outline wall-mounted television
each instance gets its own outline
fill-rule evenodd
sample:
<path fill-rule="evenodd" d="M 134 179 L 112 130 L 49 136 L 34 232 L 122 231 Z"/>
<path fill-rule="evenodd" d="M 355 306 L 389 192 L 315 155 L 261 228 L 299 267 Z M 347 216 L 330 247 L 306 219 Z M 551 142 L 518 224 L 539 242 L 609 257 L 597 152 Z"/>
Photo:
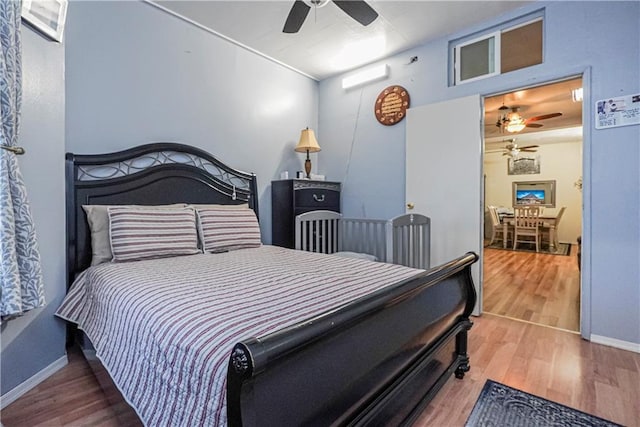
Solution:
<path fill-rule="evenodd" d="M 550 180 L 548 181 L 535 181 L 513 182 L 512 186 L 513 194 L 513 207 L 524 206 L 541 206 L 554 208 L 556 203 L 555 200 L 555 180 Z"/>

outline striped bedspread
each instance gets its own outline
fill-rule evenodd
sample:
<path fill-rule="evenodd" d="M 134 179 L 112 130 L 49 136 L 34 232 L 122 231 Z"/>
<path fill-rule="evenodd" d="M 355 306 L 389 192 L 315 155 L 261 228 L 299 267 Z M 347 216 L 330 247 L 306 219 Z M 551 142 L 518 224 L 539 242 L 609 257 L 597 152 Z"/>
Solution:
<path fill-rule="evenodd" d="M 98 356 L 125 397 L 147 426 L 226 426 L 226 375 L 229 356 L 234 344 L 251 336 L 260 337 L 356 299 L 377 289 L 414 275 L 419 271 L 401 266 L 291 250 L 269 246 L 217 254 L 205 254 L 132 262 L 102 264 L 88 269 L 79 276 L 57 312 L 58 317 L 77 323 L 92 341 Z"/>

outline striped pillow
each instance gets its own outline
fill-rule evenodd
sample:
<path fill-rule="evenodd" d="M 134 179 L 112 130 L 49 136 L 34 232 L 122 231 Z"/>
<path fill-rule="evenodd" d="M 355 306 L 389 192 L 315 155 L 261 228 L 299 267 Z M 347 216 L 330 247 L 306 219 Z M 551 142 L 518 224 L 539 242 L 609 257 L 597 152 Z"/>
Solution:
<path fill-rule="evenodd" d="M 122 207 L 142 209 L 167 209 L 184 208 L 187 204 L 181 203 L 166 205 L 82 205 L 83 210 L 85 211 L 91 235 L 92 260 L 90 265 L 92 266 L 111 261 L 113 258 L 109 233 L 109 221 L 108 208 L 113 207 Z"/>
<path fill-rule="evenodd" d="M 233 209 L 226 207 L 211 207 L 207 208 L 197 208 L 200 237 L 203 244 L 204 251 L 209 252 L 222 252 L 232 250 L 248 248 L 253 248 L 261 246 L 261 239 L 260 230 L 256 215 L 252 209 L 243 208 Z"/>
<path fill-rule="evenodd" d="M 191 208 L 175 209 L 147 209 L 120 207 L 108 208 L 110 224 L 110 234 L 111 248 L 114 261 L 130 261 L 153 258 L 183 255 L 189 255 L 199 253 L 195 211 Z"/>

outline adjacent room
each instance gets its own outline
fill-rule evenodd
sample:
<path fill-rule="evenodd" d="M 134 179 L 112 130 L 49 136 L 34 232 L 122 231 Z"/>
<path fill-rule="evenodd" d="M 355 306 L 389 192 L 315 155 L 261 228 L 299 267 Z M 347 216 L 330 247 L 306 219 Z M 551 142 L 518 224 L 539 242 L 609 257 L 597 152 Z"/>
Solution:
<path fill-rule="evenodd" d="M 640 168 L 640 1 L 293 1 L 25 0 L 0 2 L 0 186 L 1 232 L 0 417 L 1 426 L 166 425 L 238 426 L 287 425 L 506 425 L 551 415 L 560 424 L 640 426 Z"/>
<path fill-rule="evenodd" d="M 485 153 L 484 157 L 485 191 L 485 247 L 484 308 L 486 312 L 577 332 L 580 332 L 580 285 L 579 240 L 582 228 L 582 78 L 576 78 L 485 98 Z M 513 222 L 514 208 L 539 207 L 537 224 L 534 230 L 522 229 L 516 239 Z M 519 115 L 524 118 L 522 128 L 513 128 L 512 122 L 519 122 Z"/>

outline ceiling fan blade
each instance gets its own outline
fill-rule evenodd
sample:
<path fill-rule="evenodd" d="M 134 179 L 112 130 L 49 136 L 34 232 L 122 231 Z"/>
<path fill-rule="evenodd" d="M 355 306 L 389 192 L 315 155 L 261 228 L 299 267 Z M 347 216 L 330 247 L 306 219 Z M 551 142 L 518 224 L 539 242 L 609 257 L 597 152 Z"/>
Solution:
<path fill-rule="evenodd" d="M 533 117 L 530 118 L 526 120 L 527 123 L 530 122 L 548 119 L 551 118 L 562 116 L 562 113 L 551 113 L 549 114 L 541 115 Z"/>
<path fill-rule="evenodd" d="M 520 147 L 521 150 L 537 148 L 540 146 L 538 145 L 530 145 L 528 146 Z"/>
<path fill-rule="evenodd" d="M 537 152 L 537 150 L 535 149 L 520 149 L 520 152 Z"/>
<path fill-rule="evenodd" d="M 528 123 L 524 125 L 527 127 L 534 128 L 538 128 L 543 127 L 543 124 L 535 123 Z"/>
<path fill-rule="evenodd" d="M 344 11 L 347 14 L 364 26 L 368 25 L 378 17 L 378 13 L 363 0 L 358 0 L 340 1 L 334 0 L 334 4 Z"/>
<path fill-rule="evenodd" d="M 293 5 L 286 20 L 285 24 L 282 31 L 285 33 L 297 33 L 300 29 L 306 18 L 311 8 L 301 0 L 296 0 Z"/>

